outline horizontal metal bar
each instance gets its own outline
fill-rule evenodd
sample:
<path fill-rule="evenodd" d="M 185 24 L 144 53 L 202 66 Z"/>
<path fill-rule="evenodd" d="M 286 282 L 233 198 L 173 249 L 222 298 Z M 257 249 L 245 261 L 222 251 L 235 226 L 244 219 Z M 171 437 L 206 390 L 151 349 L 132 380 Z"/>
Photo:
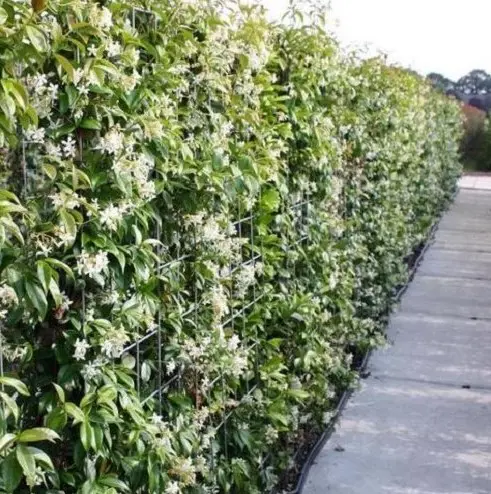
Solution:
<path fill-rule="evenodd" d="M 296 209 L 301 207 L 305 205 L 310 205 L 312 201 L 311 200 L 307 200 L 305 201 L 301 201 L 303 202 L 296 203 L 290 206 L 289 207 L 290 210 Z"/>
<path fill-rule="evenodd" d="M 263 293 L 258 297 L 257 297 L 237 312 L 223 323 L 223 326 L 226 326 L 230 324 L 245 313 L 245 312 L 264 297 L 265 293 Z"/>
<path fill-rule="evenodd" d="M 187 260 L 193 257 L 191 254 L 188 254 L 172 260 L 160 266 L 159 267 L 160 270 L 163 270 L 170 267 L 174 264 L 182 262 Z"/>
<path fill-rule="evenodd" d="M 251 345 L 248 348 L 247 346 L 247 351 L 251 351 L 252 350 L 256 347 L 258 346 L 259 342 L 255 341 L 257 342 L 255 342 Z"/>
<path fill-rule="evenodd" d="M 244 404 L 244 403 L 246 399 L 247 398 L 252 395 L 252 393 L 260 386 L 257 384 L 253 386 L 249 392 L 245 394 L 234 409 L 229 412 L 215 429 L 217 433 L 225 424 L 228 420 L 239 407 Z"/>
<path fill-rule="evenodd" d="M 295 246 L 305 241 L 309 240 L 309 236 L 307 235 L 308 236 L 304 236 L 299 239 L 292 244 L 292 246 Z"/>
<path fill-rule="evenodd" d="M 124 353 L 130 351 L 144 342 L 156 334 L 159 330 L 160 329 L 156 329 L 147 334 L 140 339 L 135 342 L 124 349 Z"/>
<path fill-rule="evenodd" d="M 144 9 L 137 7 L 132 7 L 133 11 L 136 12 L 151 15 L 155 15 L 155 13 L 154 12 L 150 10 Z"/>
<path fill-rule="evenodd" d="M 251 215 L 240 219 L 233 222 L 232 223 L 233 226 L 237 226 L 241 225 L 241 224 L 251 220 L 255 219 L 254 215 Z"/>
<path fill-rule="evenodd" d="M 142 401 L 142 404 L 144 404 L 148 401 L 153 398 L 157 395 L 163 392 L 165 392 L 166 388 L 167 388 L 177 380 L 179 379 L 179 375 L 175 375 L 169 380 L 165 383 L 159 388 L 155 390 L 147 397 Z"/>
<path fill-rule="evenodd" d="M 260 260 L 262 257 L 261 255 L 257 255 L 252 258 L 244 262 L 239 264 L 231 269 L 229 274 L 231 275 L 235 273 L 244 267 L 255 264 L 255 262 Z"/>

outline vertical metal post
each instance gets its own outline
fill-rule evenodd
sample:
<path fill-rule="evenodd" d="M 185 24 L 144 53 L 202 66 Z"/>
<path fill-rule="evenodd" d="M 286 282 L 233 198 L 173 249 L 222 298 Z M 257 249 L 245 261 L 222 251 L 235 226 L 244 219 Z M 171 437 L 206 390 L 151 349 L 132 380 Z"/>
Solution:
<path fill-rule="evenodd" d="M 157 380 L 158 392 L 158 405 L 159 415 L 162 415 L 162 391 L 163 379 L 162 375 L 163 373 L 162 350 L 162 291 L 159 282 L 159 305 L 157 315 L 158 320 L 157 335 L 157 356 L 158 362 L 157 366 L 158 372 Z M 158 272 L 161 277 L 162 273 L 162 255 L 163 255 L 161 242 L 162 240 L 161 224 L 158 220 L 156 227 L 156 236 L 159 243 L 158 246 L 158 255 L 159 261 L 158 268 Z"/>

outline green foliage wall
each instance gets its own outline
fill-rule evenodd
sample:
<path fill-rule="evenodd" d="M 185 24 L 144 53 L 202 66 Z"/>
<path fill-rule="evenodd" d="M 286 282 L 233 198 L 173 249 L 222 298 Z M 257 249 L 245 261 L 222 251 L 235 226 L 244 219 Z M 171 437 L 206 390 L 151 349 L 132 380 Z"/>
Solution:
<path fill-rule="evenodd" d="M 450 197 L 459 174 L 460 110 L 419 78 L 375 60 L 363 61 L 344 55 L 323 28 L 322 12 L 313 8 L 311 18 L 301 25 L 294 7 L 288 25 L 269 24 L 260 9 L 217 0 L 116 1 L 51 0 L 45 9 L 36 1 L 0 0 L 0 155 L 2 187 L 0 191 L 0 492 L 73 493 L 266 493 L 306 432 L 328 420 L 339 390 L 351 382 L 353 352 L 380 343 L 380 316 L 386 312 L 395 286 L 405 279 L 404 259 L 419 244 Z"/>

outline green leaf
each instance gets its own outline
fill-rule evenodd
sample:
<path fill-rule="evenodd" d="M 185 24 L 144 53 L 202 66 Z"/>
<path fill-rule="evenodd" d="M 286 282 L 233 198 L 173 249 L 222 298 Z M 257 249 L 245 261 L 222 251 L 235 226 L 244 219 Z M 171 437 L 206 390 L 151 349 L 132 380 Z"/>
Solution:
<path fill-rule="evenodd" d="M 74 424 L 78 423 L 79 422 L 84 422 L 86 418 L 85 415 L 82 410 L 73 403 L 69 402 L 65 403 L 65 409 L 68 415 L 74 419 Z"/>
<path fill-rule="evenodd" d="M 62 304 L 63 300 L 63 296 L 61 294 L 59 287 L 57 283 L 54 279 L 51 279 L 49 285 L 49 290 L 55 302 L 57 307 L 58 307 Z"/>
<path fill-rule="evenodd" d="M 51 279 L 52 271 L 51 267 L 44 261 L 41 260 L 37 262 L 37 274 L 45 293 L 47 293 Z"/>
<path fill-rule="evenodd" d="M 31 478 L 34 478 L 36 473 L 36 468 L 35 459 L 34 455 L 30 452 L 28 447 L 20 443 L 16 448 L 16 456 L 19 463 L 25 475 Z"/>
<path fill-rule="evenodd" d="M 103 485 L 105 486 L 112 487 L 120 491 L 126 492 L 130 492 L 130 488 L 123 482 L 120 480 L 115 476 L 109 475 L 104 475 L 106 476 L 102 476 L 98 479 L 98 483 Z"/>
<path fill-rule="evenodd" d="M 24 239 L 21 232 L 19 227 L 8 217 L 0 217 L 0 223 L 4 225 L 6 230 L 7 231 L 15 237 L 19 242 L 19 243 L 24 244 Z"/>
<path fill-rule="evenodd" d="M 36 463 L 40 463 L 43 467 L 48 469 L 50 470 L 54 470 L 54 466 L 50 457 L 43 451 L 37 448 L 33 447 L 28 447 L 29 452 L 34 456 Z"/>
<path fill-rule="evenodd" d="M 11 452 L 3 461 L 1 466 L 3 482 L 5 490 L 9 493 L 12 493 L 16 490 L 20 483 L 22 478 L 22 469 L 18 461 L 14 452 Z"/>
<path fill-rule="evenodd" d="M 26 32 L 29 39 L 32 45 L 36 50 L 40 52 L 44 52 L 48 51 L 49 47 L 46 38 L 41 30 L 29 24 L 26 28 Z"/>
<path fill-rule="evenodd" d="M 271 212 L 275 211 L 279 208 L 280 202 L 280 196 L 278 191 L 274 189 L 269 189 L 262 194 L 260 204 L 261 202 L 261 209 L 265 212 Z"/>
<path fill-rule="evenodd" d="M 68 59 L 67 59 L 63 56 L 59 54 L 55 54 L 54 56 L 55 58 L 64 70 L 66 73 L 70 82 L 73 82 L 74 78 L 74 74 L 75 72 L 74 68 Z"/>
<path fill-rule="evenodd" d="M 117 392 L 113 384 L 108 384 L 104 386 L 97 392 L 97 402 L 99 403 L 107 401 L 113 401 L 115 400 L 117 396 Z"/>
<path fill-rule="evenodd" d="M 46 163 L 42 165 L 42 168 L 44 172 L 51 180 L 55 180 L 57 175 L 57 171 L 56 167 L 50 164 L 46 164 Z"/>
<path fill-rule="evenodd" d="M 4 25 L 8 18 L 8 15 L 4 8 L 0 7 L 0 25 Z"/>
<path fill-rule="evenodd" d="M 71 268 L 66 264 L 61 261 L 58 260 L 53 258 L 47 258 L 43 260 L 52 266 L 56 268 L 62 269 L 70 278 L 74 280 L 75 279 L 74 274 Z"/>
<path fill-rule="evenodd" d="M 65 393 L 62 387 L 55 383 L 53 383 L 53 385 L 55 388 L 58 395 L 59 399 L 62 404 L 64 404 L 66 399 L 65 397 Z"/>
<path fill-rule="evenodd" d="M 310 395 L 307 391 L 300 389 L 288 389 L 288 394 L 294 398 L 300 401 L 304 401 L 310 397 Z"/>
<path fill-rule="evenodd" d="M 48 307 L 46 296 L 42 288 L 36 283 L 25 280 L 25 288 L 30 301 L 34 307 L 38 312 L 38 316 L 39 320 L 44 320 L 46 316 Z"/>
<path fill-rule="evenodd" d="M 9 446 L 15 441 L 16 437 L 16 435 L 11 433 L 8 433 L 3 435 L 0 439 L 0 452 L 2 451 Z"/>
<path fill-rule="evenodd" d="M 102 60 L 98 59 L 94 65 L 95 68 L 99 68 L 105 72 L 117 78 L 119 78 L 120 74 L 115 65 L 110 62 L 106 60 Z"/>
<path fill-rule="evenodd" d="M 9 93 L 16 101 L 19 107 L 23 110 L 25 110 L 27 105 L 28 100 L 28 96 L 26 91 L 24 87 L 18 81 L 14 80 L 3 80 L 2 85 L 4 88 L 5 92 Z"/>
<path fill-rule="evenodd" d="M 77 233 L 77 228 L 75 220 L 73 216 L 68 211 L 64 209 L 60 209 L 59 214 L 60 219 L 64 226 L 67 233 L 71 236 L 72 240 L 72 246 L 75 241 Z"/>
<path fill-rule="evenodd" d="M 146 362 L 145 361 L 142 365 L 141 370 L 141 377 L 144 382 L 148 382 L 150 380 L 151 374 L 151 369 L 150 365 Z"/>
<path fill-rule="evenodd" d="M 17 441 L 23 443 L 35 442 L 42 441 L 48 441 L 53 442 L 58 439 L 60 439 L 59 435 L 54 431 L 50 429 L 46 428 L 31 428 L 33 429 L 28 429 L 20 433 L 17 437 Z"/>
<path fill-rule="evenodd" d="M 85 420 L 85 421 L 81 423 L 80 430 L 80 438 L 83 446 L 86 451 L 88 451 L 93 441 L 93 431 L 91 426 L 88 420 Z"/>
<path fill-rule="evenodd" d="M 98 121 L 94 119 L 86 118 L 81 121 L 79 125 L 80 128 L 92 130 L 100 130 L 102 127 L 99 121 Z"/>
<path fill-rule="evenodd" d="M 0 200 L 6 200 L 17 203 L 17 204 L 21 204 L 19 198 L 13 193 L 12 192 L 5 189 L 0 189 Z"/>
<path fill-rule="evenodd" d="M 19 419 L 19 408 L 15 400 L 11 397 L 5 393 L 1 392 L 0 391 L 0 396 L 4 402 L 8 409 L 13 415 L 16 421 Z M 6 412 L 6 417 L 8 417 L 8 415 Z"/>
<path fill-rule="evenodd" d="M 133 369 L 135 367 L 136 363 L 136 358 L 129 354 L 127 354 L 122 357 L 121 362 L 123 366 L 129 369 Z"/>
<path fill-rule="evenodd" d="M 0 384 L 2 384 L 9 387 L 12 387 L 21 394 L 25 396 L 29 396 L 30 394 L 26 385 L 21 381 L 17 379 L 5 376 L 0 376 Z"/>
<path fill-rule="evenodd" d="M 15 120 L 16 107 L 15 102 L 8 94 L 0 95 L 0 108 L 8 119 L 6 123 L 6 130 L 11 133 L 13 129 L 13 123 Z"/>
<path fill-rule="evenodd" d="M 67 414 L 65 410 L 61 407 L 57 407 L 52 410 L 46 417 L 46 426 L 51 429 L 56 431 L 60 431 L 64 428 L 67 423 Z"/>

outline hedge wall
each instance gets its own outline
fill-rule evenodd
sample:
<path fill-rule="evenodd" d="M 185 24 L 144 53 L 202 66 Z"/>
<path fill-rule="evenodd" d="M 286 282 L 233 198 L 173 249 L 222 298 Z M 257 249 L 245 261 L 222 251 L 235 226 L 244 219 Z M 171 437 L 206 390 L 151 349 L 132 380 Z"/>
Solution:
<path fill-rule="evenodd" d="M 270 24 L 258 6 L 243 7 L 226 0 L 162 1 L 0 0 L 0 356 L 0 493 L 267 493 L 296 448 L 329 418 L 339 391 L 353 381 L 353 354 L 384 341 L 379 330 L 395 289 L 406 277 L 405 259 L 421 241 L 451 195 L 459 172 L 458 151 L 461 121 L 458 107 L 436 93 L 418 77 L 374 59 L 365 61 L 343 53 L 324 29 L 323 12 L 315 7 L 303 23 L 295 5 L 285 25 Z"/>

